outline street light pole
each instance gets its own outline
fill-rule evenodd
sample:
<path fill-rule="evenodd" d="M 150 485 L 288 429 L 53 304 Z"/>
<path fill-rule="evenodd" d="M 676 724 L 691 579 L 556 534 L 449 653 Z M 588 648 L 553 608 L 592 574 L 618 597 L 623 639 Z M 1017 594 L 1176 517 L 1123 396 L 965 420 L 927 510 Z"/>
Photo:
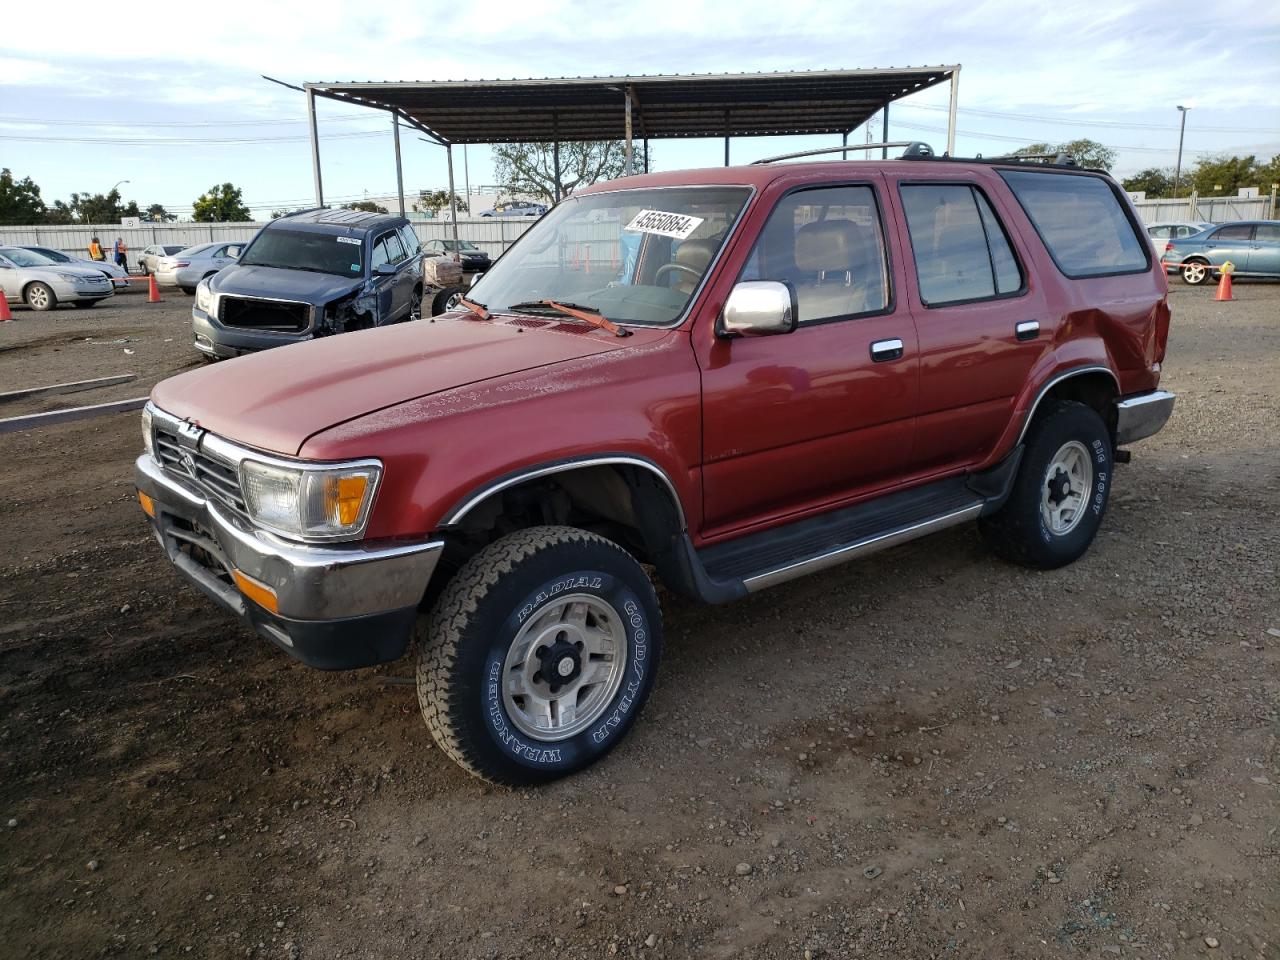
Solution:
<path fill-rule="evenodd" d="M 1175 171 L 1174 194 L 1176 197 L 1180 184 L 1180 175 L 1182 158 L 1186 116 L 1187 112 L 1190 108 L 1179 104 L 1176 109 L 1180 112 L 1181 117 L 1180 124 L 1180 132 L 1176 166 Z"/>

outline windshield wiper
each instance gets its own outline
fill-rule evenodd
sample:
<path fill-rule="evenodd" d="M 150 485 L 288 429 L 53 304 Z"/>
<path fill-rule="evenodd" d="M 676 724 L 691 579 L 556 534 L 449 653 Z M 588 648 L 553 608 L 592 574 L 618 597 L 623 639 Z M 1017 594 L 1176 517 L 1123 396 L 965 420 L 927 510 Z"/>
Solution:
<path fill-rule="evenodd" d="M 632 335 L 630 331 L 609 320 L 595 308 L 588 306 L 571 303 L 562 303 L 547 299 L 536 301 L 528 301 L 510 305 L 509 310 L 528 312 L 540 309 L 552 311 L 581 320 L 594 326 L 608 331 L 619 337 L 626 337 Z"/>
<path fill-rule="evenodd" d="M 464 297 L 458 297 L 457 304 L 470 312 L 482 320 L 488 320 L 490 316 L 487 306 L 481 303 L 470 300 Z"/>

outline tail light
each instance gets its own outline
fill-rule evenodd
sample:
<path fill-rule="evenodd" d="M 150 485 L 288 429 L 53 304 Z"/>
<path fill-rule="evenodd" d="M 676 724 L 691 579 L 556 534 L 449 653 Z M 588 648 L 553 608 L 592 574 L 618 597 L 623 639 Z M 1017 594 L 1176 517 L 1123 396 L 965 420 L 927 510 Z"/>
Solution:
<path fill-rule="evenodd" d="M 190 265 L 190 261 L 177 261 L 172 265 L 177 268 L 185 267 Z"/>
<path fill-rule="evenodd" d="M 1176 252 L 1176 246 L 1171 242 L 1166 244 L 1164 252 L 1166 256 L 1172 254 Z"/>

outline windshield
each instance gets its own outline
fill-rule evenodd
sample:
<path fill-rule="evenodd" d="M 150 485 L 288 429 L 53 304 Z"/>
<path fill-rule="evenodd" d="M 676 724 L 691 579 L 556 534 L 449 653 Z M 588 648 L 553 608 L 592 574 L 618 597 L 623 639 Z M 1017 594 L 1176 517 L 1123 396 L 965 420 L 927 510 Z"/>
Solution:
<path fill-rule="evenodd" d="M 54 261 L 49 258 L 36 253 L 18 248 L 4 248 L 0 253 L 17 266 L 26 267 L 45 267 L 54 265 Z"/>
<path fill-rule="evenodd" d="M 363 241 L 357 238 L 326 233 L 268 228 L 261 231 L 244 252 L 239 261 L 240 265 L 254 265 L 332 274 L 347 277 L 359 277 L 362 273 L 362 257 Z"/>
<path fill-rule="evenodd" d="M 599 312 L 612 321 L 645 325 L 665 325 L 680 317 L 749 198 L 746 187 L 681 187 L 616 191 L 568 198 L 543 217 L 472 287 L 467 297 L 498 313 L 546 300 L 568 303 Z"/>
<path fill-rule="evenodd" d="M 442 240 L 443 248 L 450 251 L 474 251 L 479 250 L 478 245 L 466 240 L 461 240 L 456 242 L 452 240 Z"/>
<path fill-rule="evenodd" d="M 176 245 L 167 245 L 163 247 L 164 255 L 174 255 L 179 253 L 184 249 L 180 246 Z"/>
<path fill-rule="evenodd" d="M 57 263 L 66 263 L 71 261 L 71 257 L 59 251 L 42 248 L 26 248 L 31 252 Z"/>

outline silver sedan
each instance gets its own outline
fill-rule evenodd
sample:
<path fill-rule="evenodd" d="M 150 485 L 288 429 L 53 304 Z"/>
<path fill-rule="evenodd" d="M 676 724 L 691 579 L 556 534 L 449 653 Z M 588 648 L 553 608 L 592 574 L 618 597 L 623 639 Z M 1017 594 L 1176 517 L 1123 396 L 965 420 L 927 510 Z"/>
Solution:
<path fill-rule="evenodd" d="M 245 244 L 241 242 L 227 243 L 216 242 L 192 246 L 174 255 L 160 258 L 156 263 L 155 274 L 157 282 L 161 284 L 177 286 L 185 293 L 192 294 L 201 280 L 216 273 L 224 267 L 237 261 Z"/>
<path fill-rule="evenodd" d="M 127 289 L 129 285 L 128 274 L 122 267 L 108 261 L 96 261 L 67 254 L 63 251 L 52 248 L 38 246 L 24 245 L 25 249 L 40 255 L 56 263 L 79 268 L 94 269 L 106 274 L 111 280 L 116 289 Z"/>
<path fill-rule="evenodd" d="M 47 258 L 20 247 L 0 246 L 0 287 L 4 288 L 6 300 L 13 304 L 25 304 L 35 310 L 42 311 L 54 309 L 59 303 L 69 302 L 78 307 L 88 307 L 114 294 L 112 284 L 103 272 L 95 268 L 84 268 L 56 263 Z"/>

